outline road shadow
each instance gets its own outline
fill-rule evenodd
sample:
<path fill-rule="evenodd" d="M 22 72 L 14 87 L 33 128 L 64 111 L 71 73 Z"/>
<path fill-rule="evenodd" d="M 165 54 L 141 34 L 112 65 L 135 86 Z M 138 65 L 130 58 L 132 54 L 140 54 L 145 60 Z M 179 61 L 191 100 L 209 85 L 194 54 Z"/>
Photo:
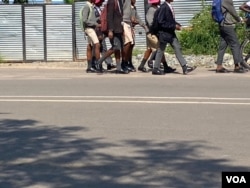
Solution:
<path fill-rule="evenodd" d="M 215 149 L 207 146 L 206 142 L 200 140 L 186 142 L 182 141 L 170 142 L 156 142 L 152 140 L 124 140 L 117 143 L 108 143 L 102 138 L 87 138 L 76 136 L 76 133 L 80 131 L 89 131 L 83 126 L 77 126 L 73 127 L 69 126 L 60 127 L 51 125 L 45 125 L 41 126 L 41 122 L 29 119 L 24 120 L 6 119 L 2 119 L 0 123 L 0 188 L 7 188 L 86 188 L 172 188 L 216 188 L 220 187 L 220 179 L 221 171 L 245 171 L 250 170 L 244 167 L 236 167 L 228 165 L 229 161 L 226 159 L 216 157 L 212 159 L 202 157 L 201 150 L 208 149 Z M 111 152 L 115 147 L 118 151 L 126 147 L 134 152 L 124 155 Z"/>

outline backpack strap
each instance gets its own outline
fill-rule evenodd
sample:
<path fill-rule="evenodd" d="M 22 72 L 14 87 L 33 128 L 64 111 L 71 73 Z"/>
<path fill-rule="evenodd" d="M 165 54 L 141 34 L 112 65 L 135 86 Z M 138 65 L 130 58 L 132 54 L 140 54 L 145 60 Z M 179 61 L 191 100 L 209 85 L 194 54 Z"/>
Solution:
<path fill-rule="evenodd" d="M 83 6 L 80 10 L 79 14 L 80 22 L 80 27 L 82 31 L 85 31 L 86 26 L 83 22 L 83 11 L 84 7 Z M 89 11 L 87 20 L 88 22 L 92 14 L 92 7 L 90 3 L 89 2 L 85 3 L 88 5 L 89 9 Z"/>

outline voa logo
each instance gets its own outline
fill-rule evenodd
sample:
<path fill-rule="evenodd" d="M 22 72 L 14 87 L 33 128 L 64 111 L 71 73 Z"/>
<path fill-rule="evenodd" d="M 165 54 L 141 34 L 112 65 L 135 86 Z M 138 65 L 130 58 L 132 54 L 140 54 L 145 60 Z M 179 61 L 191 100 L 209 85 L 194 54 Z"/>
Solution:
<path fill-rule="evenodd" d="M 243 176 L 238 177 L 240 176 L 226 176 L 227 183 L 233 183 L 237 184 L 244 183 L 246 184 L 247 183 L 245 177 Z"/>

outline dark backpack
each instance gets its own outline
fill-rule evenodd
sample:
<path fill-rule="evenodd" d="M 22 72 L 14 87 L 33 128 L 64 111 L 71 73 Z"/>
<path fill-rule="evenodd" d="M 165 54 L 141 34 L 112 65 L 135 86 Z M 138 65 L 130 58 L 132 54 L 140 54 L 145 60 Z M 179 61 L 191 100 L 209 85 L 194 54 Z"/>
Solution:
<path fill-rule="evenodd" d="M 157 35 L 159 31 L 160 27 L 160 25 L 158 21 L 158 17 L 160 10 L 160 8 L 158 8 L 155 12 L 154 14 L 153 21 L 150 27 L 149 28 L 149 32 L 154 35 Z"/>
<path fill-rule="evenodd" d="M 101 26 L 101 31 L 104 33 L 108 33 L 108 28 L 107 13 L 108 13 L 107 4 L 105 4 L 100 16 Z M 115 0 L 115 8 L 117 8 L 117 1 Z"/>
<path fill-rule="evenodd" d="M 101 30 L 103 33 L 107 33 L 108 31 L 107 16 L 107 4 L 105 4 L 100 16 L 101 26 Z"/>
<path fill-rule="evenodd" d="M 224 20 L 224 17 L 221 6 L 222 6 L 222 0 L 213 0 L 212 4 L 212 8 L 211 12 L 212 18 L 215 22 L 220 23 Z"/>

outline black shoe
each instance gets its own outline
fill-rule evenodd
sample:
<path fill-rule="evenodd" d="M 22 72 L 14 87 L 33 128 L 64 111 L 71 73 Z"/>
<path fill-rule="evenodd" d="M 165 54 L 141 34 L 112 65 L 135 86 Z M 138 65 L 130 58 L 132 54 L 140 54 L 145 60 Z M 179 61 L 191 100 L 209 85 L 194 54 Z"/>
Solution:
<path fill-rule="evenodd" d="M 164 71 L 163 71 L 159 69 L 153 69 L 152 72 L 153 75 L 164 75 Z"/>
<path fill-rule="evenodd" d="M 173 68 L 168 66 L 168 67 L 164 69 L 164 73 L 172 73 L 176 71 L 176 68 Z"/>
<path fill-rule="evenodd" d="M 162 63 L 160 65 L 160 69 L 164 69 L 164 67 Z"/>
<path fill-rule="evenodd" d="M 144 67 L 138 67 L 138 71 L 140 71 L 146 73 L 149 71 Z"/>
<path fill-rule="evenodd" d="M 182 67 L 183 71 L 184 76 L 185 75 L 191 72 L 197 68 L 196 66 L 192 67 L 188 66 L 189 65 L 185 65 Z"/>
<path fill-rule="evenodd" d="M 116 70 L 116 74 L 129 74 L 129 71 L 126 69 L 119 69 L 121 70 Z"/>
<path fill-rule="evenodd" d="M 96 73 L 97 72 L 96 69 L 95 69 L 91 67 L 92 68 L 89 68 L 85 71 L 88 73 Z"/>
<path fill-rule="evenodd" d="M 223 67 L 219 69 L 216 69 L 216 73 L 229 73 L 229 71 Z"/>
<path fill-rule="evenodd" d="M 234 73 L 246 73 L 248 71 L 242 67 L 237 67 L 234 69 Z"/>
<path fill-rule="evenodd" d="M 110 70 L 116 68 L 116 66 L 112 64 L 108 64 L 107 66 L 107 70 Z"/>
<path fill-rule="evenodd" d="M 153 61 L 148 61 L 148 67 L 152 69 L 153 69 Z"/>
<path fill-rule="evenodd" d="M 244 61 L 239 64 L 245 69 L 248 70 L 250 70 L 250 66 Z"/>
<path fill-rule="evenodd" d="M 102 64 L 97 64 L 96 67 L 96 72 L 101 73 L 103 73 L 105 71 L 102 66 Z"/>
<path fill-rule="evenodd" d="M 128 70 L 128 71 L 132 72 L 136 72 L 136 70 L 134 66 L 132 65 L 134 64 L 128 64 L 127 68 Z"/>

